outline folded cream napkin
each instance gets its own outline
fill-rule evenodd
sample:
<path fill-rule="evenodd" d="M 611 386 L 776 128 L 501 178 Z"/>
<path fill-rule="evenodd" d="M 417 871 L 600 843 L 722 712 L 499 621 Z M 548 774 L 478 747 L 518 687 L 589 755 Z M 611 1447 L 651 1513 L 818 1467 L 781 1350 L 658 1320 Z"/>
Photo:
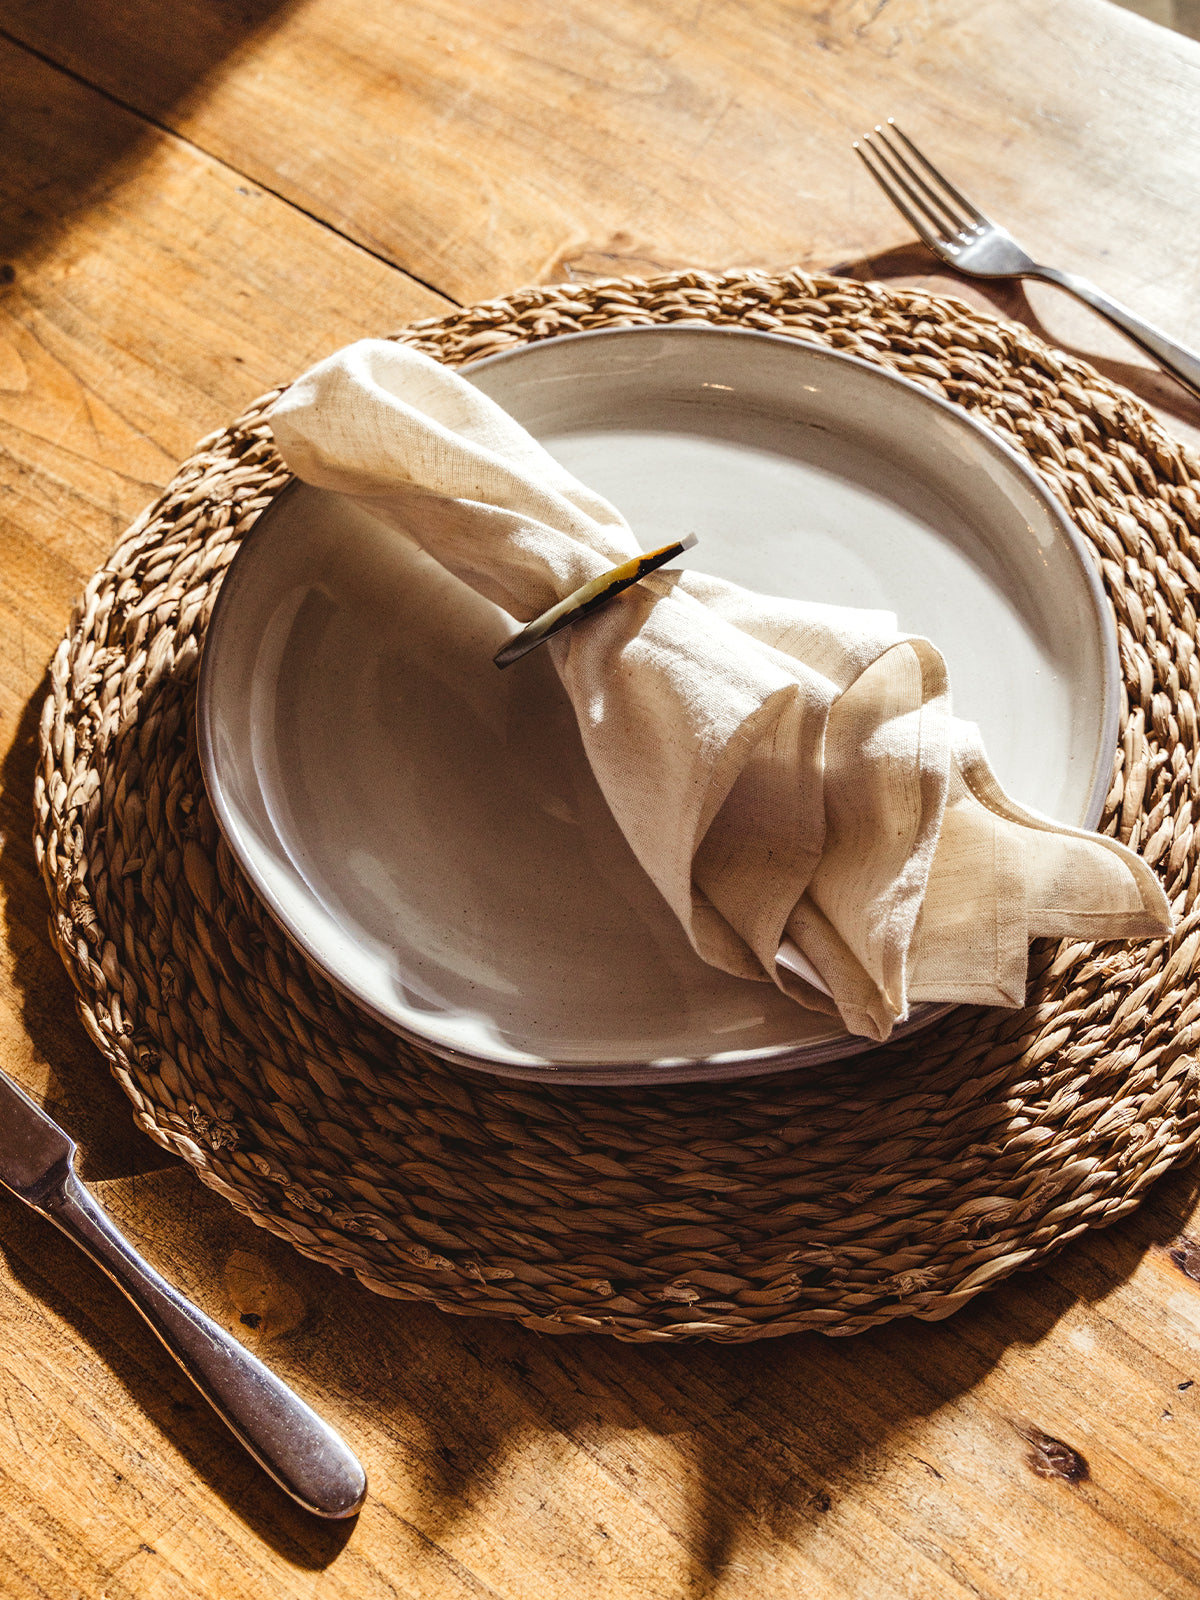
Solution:
<path fill-rule="evenodd" d="M 840 1015 L 850 1031 L 882 1041 L 915 1000 L 1023 1004 L 1029 939 L 1041 935 L 1110 939 L 1161 935 L 1172 926 L 1168 903 L 1151 869 L 1122 845 L 1030 813 L 1003 794 L 972 726 L 953 718 L 945 662 L 928 640 L 899 633 L 893 615 L 769 598 L 696 572 L 659 571 L 549 643 L 598 782 L 631 847 L 707 962 L 742 977 L 771 980 L 805 1006 Z M 288 467 L 311 484 L 349 494 L 515 618 L 526 622 L 589 580 L 639 551 L 630 529 L 615 508 L 577 482 L 505 412 L 449 369 L 401 344 L 367 339 L 319 363 L 277 400 L 269 419 Z"/>

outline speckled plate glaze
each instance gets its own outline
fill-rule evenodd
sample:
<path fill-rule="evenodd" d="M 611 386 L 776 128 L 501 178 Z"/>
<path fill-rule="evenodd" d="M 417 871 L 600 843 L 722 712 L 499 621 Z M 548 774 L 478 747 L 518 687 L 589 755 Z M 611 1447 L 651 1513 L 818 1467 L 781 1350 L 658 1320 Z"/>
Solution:
<path fill-rule="evenodd" d="M 701 963 L 623 841 L 587 768 L 569 706 L 544 651 L 501 673 L 491 659 L 515 623 L 347 500 L 295 484 L 263 514 L 226 576 L 207 636 L 199 696 L 199 745 L 211 801 L 235 855 L 282 926 L 341 989 L 398 1033 L 461 1065 L 516 1077 L 599 1083 L 735 1078 L 851 1054 L 868 1046 L 762 984 L 733 979 Z M 1008 448 L 951 404 L 857 359 L 776 335 L 681 325 L 605 331 L 545 341 L 478 363 L 465 374 L 527 426 L 573 473 L 620 505 L 645 549 L 692 530 L 701 541 L 686 563 L 766 592 L 897 611 L 901 628 L 931 637 L 949 660 L 957 713 L 978 722 L 1001 783 L 1023 802 L 1071 824 L 1096 825 L 1117 741 L 1117 651 L 1110 613 L 1079 537 L 1040 481 Z"/>

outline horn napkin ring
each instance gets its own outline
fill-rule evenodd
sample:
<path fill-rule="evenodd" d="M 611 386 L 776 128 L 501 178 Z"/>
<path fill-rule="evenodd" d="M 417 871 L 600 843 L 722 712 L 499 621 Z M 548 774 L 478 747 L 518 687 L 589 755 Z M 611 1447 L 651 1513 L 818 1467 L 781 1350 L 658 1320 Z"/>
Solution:
<path fill-rule="evenodd" d="M 696 544 L 697 536 L 690 534 L 648 553 L 631 558 L 593 579 L 531 621 L 494 655 L 495 666 L 502 668 L 509 666 L 536 648 L 557 632 L 597 610 L 618 594 Z"/>

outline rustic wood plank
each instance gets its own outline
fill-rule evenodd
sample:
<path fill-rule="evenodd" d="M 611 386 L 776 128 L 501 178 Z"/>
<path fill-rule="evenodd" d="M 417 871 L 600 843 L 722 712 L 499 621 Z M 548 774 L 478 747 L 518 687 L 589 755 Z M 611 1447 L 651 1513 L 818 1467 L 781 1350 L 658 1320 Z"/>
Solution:
<path fill-rule="evenodd" d="M 1096 0 L 991 0 L 965 9 L 955 0 L 758 1 L 750 8 L 685 0 L 621 0 L 600 12 L 582 0 L 533 11 L 520 0 L 306 0 L 259 0 L 235 13 L 220 0 L 93 7 L 80 0 L 0 0 L 0 26 L 422 279 L 465 302 L 526 282 L 693 265 L 848 265 L 848 270 L 964 293 L 962 281 L 936 271 L 854 158 L 849 141 L 881 117 L 896 111 L 964 186 L 1045 258 L 1087 274 L 1180 338 L 1200 346 L 1200 304 L 1190 290 L 1190 221 L 1200 202 L 1200 166 L 1190 156 L 1200 132 L 1200 46 Z M 1164 410 L 1187 440 L 1200 443 L 1200 406 L 1101 319 L 1054 289 L 985 291 L 971 284 L 964 294 L 1025 320 Z"/>
<path fill-rule="evenodd" d="M 3 1378 L 15 1428 L 40 1445 L 5 1514 L 42 1561 L 128 1560 L 146 1593 L 329 1594 L 778 1595 L 782 1583 L 819 1595 L 1147 1596 L 1200 1593 L 1193 1468 L 1200 1424 L 1185 1374 L 1196 1369 L 1200 1292 L 1152 1241 L 1169 1237 L 1194 1200 L 1194 1179 L 1171 1178 L 1121 1236 L 1135 1276 L 1125 1281 L 1097 1239 L 934 1329 L 904 1324 L 843 1343 L 812 1338 L 744 1348 L 636 1349 L 583 1339 L 547 1340 L 498 1323 L 448 1321 L 423 1307 L 391 1307 L 315 1266 L 242 1224 L 179 1168 L 101 1185 L 102 1198 L 151 1256 L 324 1409 L 353 1438 L 373 1476 L 373 1500 L 346 1547 L 329 1554 L 313 1525 L 281 1505 L 207 1416 L 132 1319 L 71 1270 L 66 1244 L 38 1241 L 31 1218 L 9 1253 L 41 1324 L 36 1377 Z M 49 1541 L 43 1524 L 84 1481 L 103 1541 L 68 1525 Z M 1144 1344 L 1137 1336 L 1138 1307 L 1182 1299 L 1188 1314 Z M 81 1417 L 61 1382 L 84 1356 L 97 1365 L 97 1387 Z M 1063 1440 L 1086 1461 L 1086 1478 L 1055 1477 L 1049 1437 Z M 218 1484 L 226 1483 L 249 1527 L 231 1530 Z M 330 1558 L 317 1590 L 301 1559 Z M 119 1444 L 96 1418 L 109 1406 L 119 1419 Z M 49 1349 L 45 1325 L 62 1332 L 61 1345 Z M 40 1521 L 26 1489 L 40 1484 Z"/>
<path fill-rule="evenodd" d="M 1191 221 L 1200 206 L 1200 46 L 1096 0 L 980 0 L 840 0 L 827 4 L 759 0 L 753 7 L 688 0 L 617 0 L 600 10 L 586 0 L 533 8 L 518 0 L 344 0 L 258 1 L 235 18 L 222 0 L 168 0 L 97 7 L 80 0 L 1 0 L 0 25 L 431 284 L 467 302 L 533 279 L 670 264 L 822 266 L 875 256 L 912 235 L 871 184 L 849 149 L 850 139 L 893 110 L 1029 245 L 1095 277 L 1182 337 L 1200 345 L 1200 303 L 1191 292 Z"/>

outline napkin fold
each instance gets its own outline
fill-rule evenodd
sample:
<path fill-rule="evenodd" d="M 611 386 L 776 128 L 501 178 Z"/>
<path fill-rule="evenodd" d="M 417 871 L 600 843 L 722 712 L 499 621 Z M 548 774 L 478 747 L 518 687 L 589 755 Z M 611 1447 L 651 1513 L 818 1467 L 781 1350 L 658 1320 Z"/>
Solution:
<path fill-rule="evenodd" d="M 883 1041 L 916 1001 L 1023 1004 L 1030 938 L 1043 934 L 1104 940 L 1162 935 L 1171 929 L 1171 912 L 1155 874 L 1134 853 L 1110 838 L 1062 825 L 1022 807 L 1001 790 L 973 726 L 953 717 L 946 663 L 930 641 L 900 632 L 894 615 L 762 596 L 702 573 L 662 570 L 556 636 L 547 646 L 574 708 L 590 764 L 619 826 L 703 959 L 735 976 L 772 981 L 804 1006 L 839 1015 L 850 1032 Z M 525 622 L 640 549 L 619 511 L 568 474 L 517 422 L 452 370 L 400 343 L 365 339 L 318 363 L 275 403 L 269 418 L 281 456 L 300 479 L 353 497 L 519 621 Z"/>

